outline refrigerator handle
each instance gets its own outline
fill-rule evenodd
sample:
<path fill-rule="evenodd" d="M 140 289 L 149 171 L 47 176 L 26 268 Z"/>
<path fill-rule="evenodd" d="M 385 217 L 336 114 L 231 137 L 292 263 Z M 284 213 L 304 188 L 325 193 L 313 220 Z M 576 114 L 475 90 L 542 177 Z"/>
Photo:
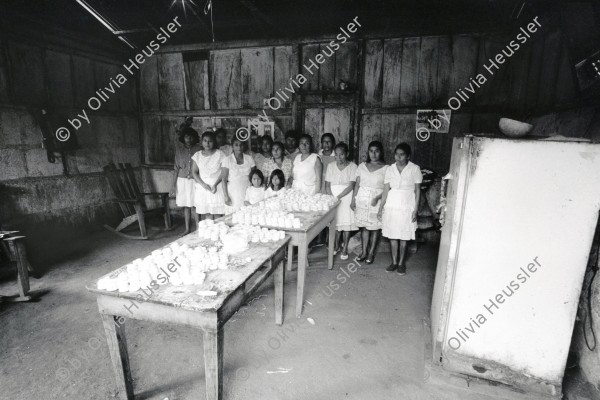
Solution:
<path fill-rule="evenodd" d="M 448 180 L 453 179 L 453 178 L 450 172 L 442 178 L 440 194 L 440 199 L 439 204 L 436 210 L 440 215 L 439 221 L 440 225 L 440 231 L 443 226 L 445 222 L 446 206 L 446 198 L 447 186 Z"/>

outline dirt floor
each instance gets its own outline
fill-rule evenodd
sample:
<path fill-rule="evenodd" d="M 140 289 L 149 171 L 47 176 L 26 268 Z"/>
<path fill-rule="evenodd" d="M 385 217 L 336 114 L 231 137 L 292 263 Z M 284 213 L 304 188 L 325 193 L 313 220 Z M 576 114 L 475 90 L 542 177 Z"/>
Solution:
<path fill-rule="evenodd" d="M 224 399 L 295 399 L 408 399 L 462 399 L 473 400 L 497 398 L 455 387 L 431 385 L 424 376 L 425 331 L 423 321 L 429 314 L 438 246 L 430 244 L 422 247 L 409 259 L 407 276 L 385 273 L 389 254 L 378 254 L 375 265 L 363 265 L 343 282 L 336 277 L 349 262 L 336 259 L 336 269 L 328 271 L 325 264 L 325 248 L 318 248 L 310 254 L 310 266 L 307 274 L 305 298 L 308 302 L 301 319 L 294 317 L 296 272 L 286 273 L 284 326 L 274 325 L 272 280 L 267 281 L 252 300 L 225 325 L 225 368 Z M 33 303 L 1 304 L 0 312 L 0 399 L 110 399 L 116 396 L 111 364 L 94 296 L 84 286 L 104 274 L 175 239 L 180 229 L 170 232 L 154 232 L 154 240 L 138 241 L 121 239 L 107 232 L 100 232 L 78 243 L 68 244 L 78 250 L 69 258 L 55 266 L 40 279 L 31 279 L 32 290 L 41 296 L 40 301 Z M 127 323 L 126 330 L 136 399 L 204 399 L 204 372 L 201 332 L 179 326 L 158 325 L 132 320 Z M 593 392 L 575 377 L 565 387 L 570 399 L 593 399 Z M 13 282 L 0 284 L 0 294 L 12 294 L 16 289 Z"/>

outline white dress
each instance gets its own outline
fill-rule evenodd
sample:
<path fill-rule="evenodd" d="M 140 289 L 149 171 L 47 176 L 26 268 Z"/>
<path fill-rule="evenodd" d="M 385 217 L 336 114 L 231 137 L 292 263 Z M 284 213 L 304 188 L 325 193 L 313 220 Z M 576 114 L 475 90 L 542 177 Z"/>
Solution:
<path fill-rule="evenodd" d="M 278 191 L 274 191 L 271 187 L 268 187 L 265 192 L 265 199 L 271 197 L 283 195 L 286 191 L 287 189 L 284 187 L 280 188 Z"/>
<path fill-rule="evenodd" d="M 341 172 L 336 162 L 333 162 L 328 165 L 325 177 L 325 181 L 330 183 L 331 191 L 333 195 L 337 196 L 347 188 L 350 183 L 356 181 L 356 175 L 357 165 L 351 161 Z M 355 224 L 354 213 L 350 206 L 352 198 L 352 190 L 340 199 L 340 204 L 337 209 L 336 229 L 339 231 L 352 231 L 358 229 Z"/>
<path fill-rule="evenodd" d="M 365 163 L 361 163 L 357 169 L 356 176 L 360 178 L 358 191 L 355 198 L 355 222 L 358 227 L 363 227 L 369 230 L 378 230 L 382 227 L 381 222 L 377 217 L 381 200 L 378 201 L 375 206 L 371 205 L 372 200 L 383 192 L 385 174 L 388 166 L 386 165 L 373 172 L 369 171 Z"/>
<path fill-rule="evenodd" d="M 400 174 L 395 163 L 389 166 L 386 172 L 384 183 L 390 184 L 390 188 L 384 208 L 382 217 L 383 223 L 382 235 L 390 239 L 409 240 L 414 240 L 417 227 L 417 222 L 412 222 L 412 214 L 417 207 L 415 193 L 415 184 L 422 183 L 422 174 L 419 166 L 409 161 Z"/>
<path fill-rule="evenodd" d="M 234 154 L 231 154 L 224 159 L 222 167 L 228 169 L 227 189 L 231 202 L 231 206 L 225 205 L 225 213 L 228 214 L 235 212 L 244 205 L 244 201 L 246 194 L 246 190 L 250 185 L 249 176 L 251 169 L 256 165 L 253 159 L 250 155 L 243 154 L 243 164 L 238 164 Z"/>
<path fill-rule="evenodd" d="M 266 197 L 266 191 L 264 187 L 263 186 L 259 187 L 249 186 L 246 190 L 245 196 L 244 200 L 249 202 L 251 204 L 255 204 L 265 199 Z"/>
<path fill-rule="evenodd" d="M 316 186 L 316 182 L 317 180 L 315 172 L 315 164 L 319 158 L 317 154 L 312 153 L 302 162 L 302 155 L 298 154 L 294 160 L 293 165 L 293 182 L 292 187 L 308 195 L 313 195 L 319 192 L 321 188 Z"/>
<path fill-rule="evenodd" d="M 195 198 L 195 205 L 197 214 L 224 214 L 224 205 L 223 188 L 221 182 L 217 187 L 216 194 L 205 189 L 196 183 Z M 211 156 L 204 156 L 200 150 L 191 158 L 197 165 L 199 169 L 199 175 L 203 182 L 209 185 L 213 185 L 217 181 L 221 174 L 221 166 L 225 156 L 220 150 L 216 150 Z"/>
<path fill-rule="evenodd" d="M 318 153 L 320 159 L 322 163 L 323 178 L 322 179 L 322 192 L 324 192 L 325 186 L 325 181 L 326 181 L 325 177 L 328 165 L 335 162 L 335 156 L 333 151 L 331 156 L 328 156 L 323 154 L 323 150 L 321 149 Z"/>

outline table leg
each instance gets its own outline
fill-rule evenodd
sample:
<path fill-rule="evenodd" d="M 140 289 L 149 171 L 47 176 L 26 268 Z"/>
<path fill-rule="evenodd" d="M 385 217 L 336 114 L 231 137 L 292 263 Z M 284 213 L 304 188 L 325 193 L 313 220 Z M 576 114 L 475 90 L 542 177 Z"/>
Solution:
<path fill-rule="evenodd" d="M 303 295 L 307 263 L 308 241 L 305 237 L 298 246 L 298 262 L 297 285 L 296 317 L 297 315 L 298 319 L 301 315 L 303 306 Z"/>
<path fill-rule="evenodd" d="M 222 400 L 223 382 L 223 341 L 224 337 L 222 329 L 215 331 L 203 331 L 205 367 L 206 393 L 206 400 Z"/>
<path fill-rule="evenodd" d="M 109 352 L 110 354 L 118 391 L 117 398 L 123 400 L 133 400 L 134 396 L 133 387 L 127 350 L 127 346 L 124 329 L 124 326 L 118 322 L 119 317 L 105 314 L 101 314 L 101 316 L 107 340 Z"/>
<path fill-rule="evenodd" d="M 287 256 L 288 257 L 287 262 L 287 269 L 288 271 L 292 271 L 293 255 L 293 249 L 294 247 L 291 241 L 290 241 L 288 245 L 288 249 Z"/>
<path fill-rule="evenodd" d="M 329 235 L 328 258 L 328 268 L 329 270 L 333 269 L 334 261 L 335 236 L 336 230 L 336 218 L 334 217 L 329 226 Z"/>
<path fill-rule="evenodd" d="M 277 325 L 282 325 L 283 321 L 284 290 L 284 278 L 285 270 L 283 260 L 277 266 L 275 270 L 274 277 L 275 306 L 275 321 Z"/>

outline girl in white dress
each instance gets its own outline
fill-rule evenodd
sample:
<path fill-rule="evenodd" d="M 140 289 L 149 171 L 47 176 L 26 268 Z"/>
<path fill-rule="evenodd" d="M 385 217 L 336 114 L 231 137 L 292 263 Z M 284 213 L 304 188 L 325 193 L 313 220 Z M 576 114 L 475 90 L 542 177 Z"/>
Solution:
<path fill-rule="evenodd" d="M 255 163 L 253 159 L 250 155 L 244 154 L 246 143 L 235 137 L 232 143 L 233 153 L 224 159 L 222 166 L 222 174 L 225 208 L 225 213 L 229 214 L 238 210 L 244 205 L 244 201 L 246 194 L 246 190 L 250 184 L 248 177 L 251 171 L 255 169 Z"/>
<path fill-rule="evenodd" d="M 383 236 L 390 238 L 392 263 L 385 271 L 392 272 L 396 270 L 401 275 L 406 274 L 406 267 L 404 262 L 408 240 L 414 240 L 417 227 L 417 213 L 421 190 L 422 175 L 420 167 L 409 161 L 411 154 L 411 147 L 405 143 L 401 143 L 395 149 L 395 163 L 387 169 L 384 180 L 385 184 L 378 216 L 383 220 Z"/>
<path fill-rule="evenodd" d="M 283 171 L 279 169 L 274 169 L 271 173 L 268 184 L 265 194 L 265 198 L 267 198 L 284 194 L 286 192 L 285 183 L 285 177 Z"/>
<path fill-rule="evenodd" d="M 202 139 L 203 150 L 196 152 L 192 158 L 194 162 L 192 168 L 192 173 L 196 183 L 195 194 L 195 198 L 196 212 L 205 218 L 214 219 L 223 215 L 224 211 L 224 201 L 221 172 L 221 166 L 225 156 L 220 150 L 216 149 L 216 140 L 212 131 L 203 132 Z"/>
<path fill-rule="evenodd" d="M 295 157 L 290 179 L 292 187 L 308 195 L 313 195 L 320 192 L 322 176 L 322 164 L 317 154 L 313 153 L 312 137 L 304 133 L 300 138 L 299 145 L 300 154 Z M 288 186 L 291 184 L 288 181 Z"/>
<path fill-rule="evenodd" d="M 329 164 L 325 176 L 325 185 L 326 193 L 335 196 L 340 200 L 340 204 L 337 209 L 335 245 L 335 254 L 339 251 L 338 243 L 339 245 L 340 232 L 343 232 L 343 241 L 340 258 L 344 260 L 348 259 L 348 243 L 350 236 L 350 232 L 358 229 L 355 224 L 354 219 L 354 213 L 350 206 L 352 199 L 352 193 L 355 185 L 357 168 L 356 164 L 347 160 L 348 150 L 348 146 L 344 143 L 340 143 L 335 146 L 335 162 Z"/>
<path fill-rule="evenodd" d="M 382 225 L 377 216 L 379 209 L 379 203 L 382 195 L 384 184 L 384 178 L 387 166 L 384 161 L 383 154 L 383 145 L 378 141 L 374 141 L 369 144 L 368 149 L 367 162 L 361 163 L 357 169 L 356 185 L 355 185 L 351 204 L 351 208 L 355 211 L 355 222 L 357 227 L 361 228 L 362 250 L 361 255 L 356 259 L 359 261 L 364 261 L 368 264 L 373 263 L 380 229 Z"/>
<path fill-rule="evenodd" d="M 176 142 L 176 147 L 173 180 L 171 194 L 176 196 L 176 205 L 184 209 L 185 230 L 182 235 L 187 235 L 190 231 L 192 209 L 195 205 L 194 197 L 195 191 L 195 182 L 192 173 L 192 156 L 203 148 L 199 145 L 200 139 L 198 133 L 190 127 L 186 127 L 181 133 L 179 137 L 180 144 Z M 198 214 L 194 212 L 194 218 L 197 227 L 198 223 Z"/>
<path fill-rule="evenodd" d="M 264 200 L 266 192 L 264 185 L 264 176 L 260 170 L 255 169 L 250 172 L 248 179 L 251 185 L 247 187 L 244 201 L 244 205 L 252 205 Z"/>

